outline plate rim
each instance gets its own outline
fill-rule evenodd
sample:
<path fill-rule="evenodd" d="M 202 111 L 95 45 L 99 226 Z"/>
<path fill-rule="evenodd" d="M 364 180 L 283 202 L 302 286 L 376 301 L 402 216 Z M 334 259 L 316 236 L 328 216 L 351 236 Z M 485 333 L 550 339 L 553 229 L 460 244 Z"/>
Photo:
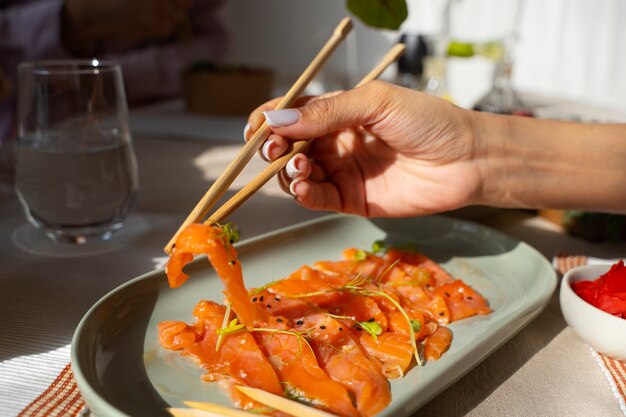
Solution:
<path fill-rule="evenodd" d="M 546 284 L 546 291 L 532 303 L 528 305 L 518 313 L 518 326 L 505 337 L 472 362 L 469 367 L 453 377 L 449 383 L 429 395 L 427 401 L 433 398 L 448 387 L 455 383 L 486 359 L 491 354 L 511 339 L 543 311 L 548 304 L 558 284 L 557 274 L 546 257 L 534 247 L 526 242 L 483 224 L 472 221 L 439 214 L 435 214 L 427 216 L 419 216 L 406 219 L 425 218 L 434 218 L 455 223 L 470 225 L 516 242 L 532 253 L 548 267 L 550 282 Z M 80 392 L 88 407 L 92 408 L 90 403 L 98 403 L 98 409 L 105 412 L 98 417 L 132 417 L 116 407 L 101 396 L 93 386 L 81 367 L 77 349 L 86 326 L 94 312 L 110 299 L 127 288 L 145 280 L 154 279 L 164 272 L 164 268 L 159 268 L 137 276 L 107 292 L 87 310 L 76 327 L 71 342 L 71 366 Z M 360 216 L 338 213 L 334 213 L 307 220 L 248 238 L 235 244 L 238 249 L 253 245 L 259 241 L 291 232 L 295 230 L 309 228 L 315 224 L 329 222 L 344 218 L 364 219 Z M 394 407 L 389 407 L 384 410 L 399 410 L 403 408 L 403 404 L 398 404 Z M 473 350 L 479 350 L 489 339 L 475 346 Z M 193 263 L 203 262 L 203 258 L 196 258 Z M 415 412 L 416 408 L 411 408 L 410 412 Z M 371 221 L 377 219 L 364 218 Z"/>

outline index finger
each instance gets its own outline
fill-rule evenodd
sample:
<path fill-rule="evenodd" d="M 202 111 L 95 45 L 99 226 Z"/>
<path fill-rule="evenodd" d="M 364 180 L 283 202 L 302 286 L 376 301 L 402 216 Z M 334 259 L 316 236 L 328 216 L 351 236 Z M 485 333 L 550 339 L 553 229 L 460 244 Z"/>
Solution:
<path fill-rule="evenodd" d="M 248 119 L 248 124 L 244 136 L 246 141 L 250 139 L 256 130 L 265 122 L 265 118 L 262 112 L 267 111 L 274 110 L 282 98 L 283 97 L 277 97 L 259 106 L 251 112 Z M 291 107 L 301 107 L 313 101 L 333 96 L 344 92 L 341 90 L 326 93 L 318 96 L 303 96 L 297 99 Z"/>

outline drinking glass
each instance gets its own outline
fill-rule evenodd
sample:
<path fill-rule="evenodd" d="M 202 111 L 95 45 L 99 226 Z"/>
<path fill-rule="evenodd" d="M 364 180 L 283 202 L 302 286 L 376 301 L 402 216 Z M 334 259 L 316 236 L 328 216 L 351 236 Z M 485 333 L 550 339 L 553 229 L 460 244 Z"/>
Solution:
<path fill-rule="evenodd" d="M 107 240 L 119 229 L 135 202 L 138 190 L 138 171 L 128 126 L 128 112 L 120 67 L 112 63 L 95 60 L 84 61 L 47 61 L 24 63 L 19 66 L 18 105 L 18 129 L 15 179 L 17 193 L 29 221 L 43 233 L 39 233 L 49 246 L 51 240 L 61 244 L 79 244 Z"/>

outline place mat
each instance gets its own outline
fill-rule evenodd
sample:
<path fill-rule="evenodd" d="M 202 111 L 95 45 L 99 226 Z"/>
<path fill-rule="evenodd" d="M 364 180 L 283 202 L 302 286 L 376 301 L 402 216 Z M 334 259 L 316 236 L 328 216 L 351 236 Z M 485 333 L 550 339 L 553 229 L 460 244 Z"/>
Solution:
<path fill-rule="evenodd" d="M 89 412 L 84 401 L 80 395 L 70 364 L 67 364 L 65 367 L 48 388 L 38 397 L 22 410 L 17 417 L 69 417 L 88 416 Z"/>
<path fill-rule="evenodd" d="M 608 357 L 590 348 L 591 351 L 608 382 L 614 395 L 618 402 L 620 408 L 626 417 L 626 363 Z M 553 259 L 553 266 L 559 273 L 564 274 L 572 268 L 593 263 L 599 263 L 598 259 L 589 257 L 584 255 L 578 255 L 561 252 L 557 252 Z M 612 260 L 606 260 L 605 264 L 612 264 Z"/>

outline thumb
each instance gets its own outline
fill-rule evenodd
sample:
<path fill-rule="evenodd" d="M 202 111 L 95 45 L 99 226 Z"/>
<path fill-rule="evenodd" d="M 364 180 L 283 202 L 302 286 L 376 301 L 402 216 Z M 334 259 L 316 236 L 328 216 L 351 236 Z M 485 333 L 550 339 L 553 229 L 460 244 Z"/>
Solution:
<path fill-rule="evenodd" d="M 309 139 L 322 136 L 342 129 L 373 124 L 384 117 L 383 111 L 386 106 L 384 99 L 387 95 L 381 87 L 382 82 L 375 81 L 358 88 L 325 98 L 318 98 L 310 101 L 304 106 L 297 108 L 262 112 L 273 132 L 285 137 L 296 139 Z"/>

